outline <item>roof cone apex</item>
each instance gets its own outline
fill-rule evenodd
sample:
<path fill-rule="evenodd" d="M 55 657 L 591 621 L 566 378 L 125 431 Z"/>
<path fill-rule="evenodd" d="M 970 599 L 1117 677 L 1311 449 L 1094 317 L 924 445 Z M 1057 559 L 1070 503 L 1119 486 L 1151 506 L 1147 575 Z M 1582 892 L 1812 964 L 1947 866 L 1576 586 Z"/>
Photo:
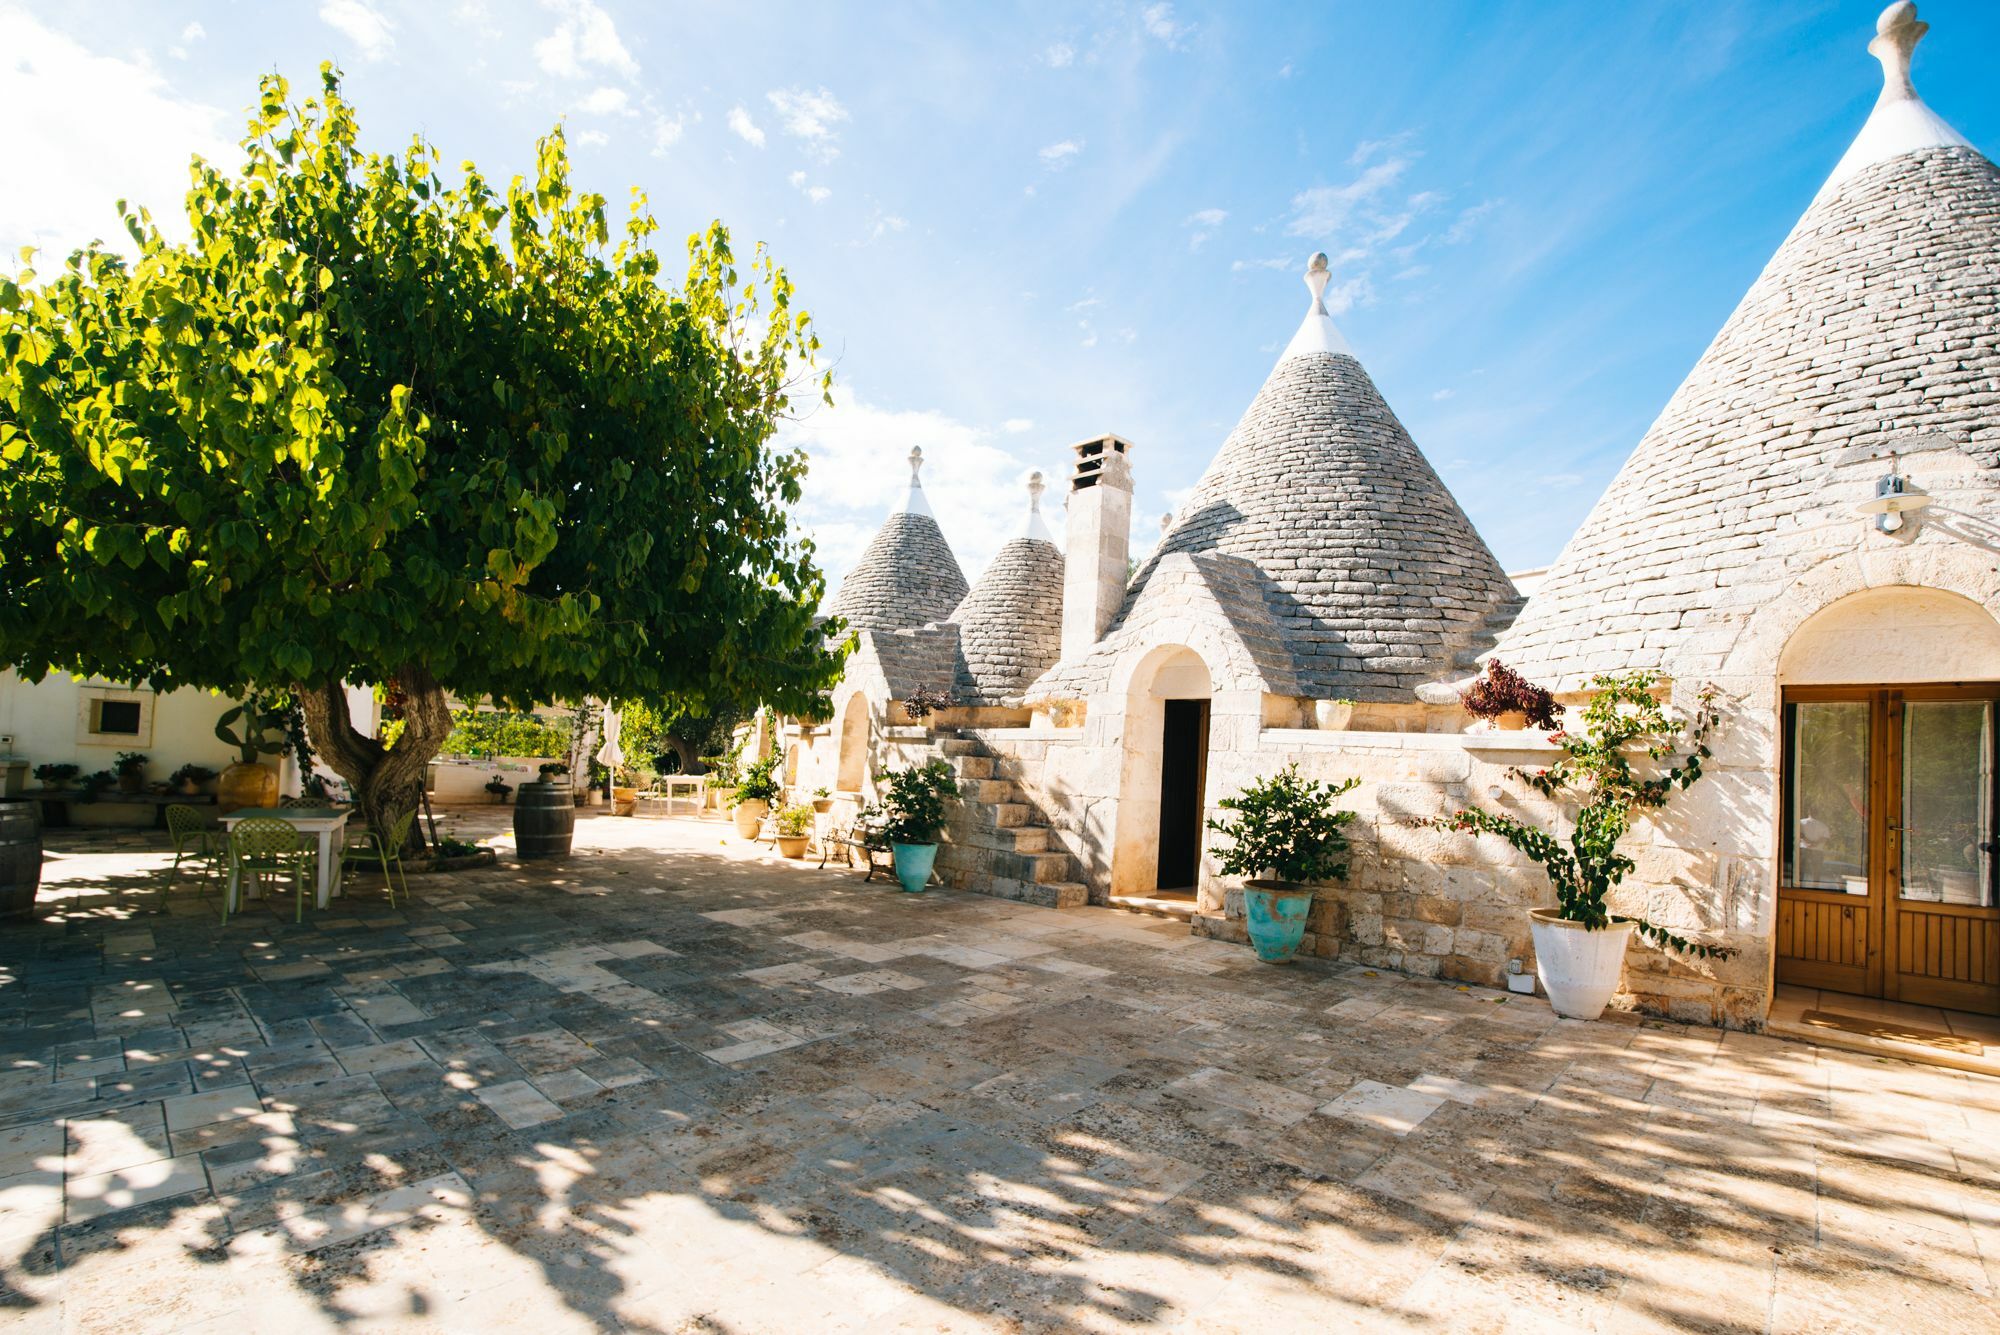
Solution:
<path fill-rule="evenodd" d="M 1351 349 L 1335 325 L 1324 302 L 1324 292 L 1331 278 L 1329 259 L 1323 251 L 1311 256 L 1304 278 L 1311 295 L 1311 304 L 1303 322 L 1281 355 L 1280 361 L 1296 356 L 1318 354 L 1353 355 Z"/>
<path fill-rule="evenodd" d="M 1868 166 L 1909 153 L 1935 147 L 1971 147 L 1970 142 L 1927 106 L 1917 94 L 1910 74 L 1914 49 L 1930 26 L 1917 18 L 1917 6 L 1910 0 L 1899 0 L 1881 13 L 1868 49 L 1882 64 L 1884 83 L 1879 98 L 1866 123 L 1821 190 L 1823 195 Z"/>
<path fill-rule="evenodd" d="M 1028 514 L 1025 526 L 1020 536 L 1030 539 L 1047 542 L 1054 546 L 1055 540 L 1053 534 L 1043 518 L 1041 510 L 1041 498 L 1046 488 L 1042 472 L 1033 471 L 1026 486 L 1030 497 Z"/>
<path fill-rule="evenodd" d="M 921 484 L 919 474 L 924 460 L 921 447 L 913 447 L 908 457 L 910 468 L 910 479 L 908 491 L 900 503 L 890 513 L 906 513 L 934 517 Z"/>

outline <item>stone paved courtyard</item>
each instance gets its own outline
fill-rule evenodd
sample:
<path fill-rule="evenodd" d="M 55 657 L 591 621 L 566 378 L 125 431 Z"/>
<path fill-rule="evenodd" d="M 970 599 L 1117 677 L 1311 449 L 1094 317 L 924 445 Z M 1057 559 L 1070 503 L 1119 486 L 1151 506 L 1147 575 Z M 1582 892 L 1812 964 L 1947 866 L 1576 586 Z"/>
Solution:
<path fill-rule="evenodd" d="M 302 1331 L 328 1327 L 752 1332 L 1096 1329 L 1140 1325 L 1191 1330 L 1968 1330 L 2000 1326 L 2000 1082 L 1739 1034 L 1625 1020 L 1558 1022 L 1541 1001 L 1317 963 L 1277 969 L 1170 922 L 1099 909 L 1056 912 L 961 894 L 904 895 L 852 873 L 781 865 L 710 823 L 583 819 L 571 861 L 422 878 L 392 912 L 371 882 L 300 925 L 259 906 L 224 928 L 195 887 L 166 895 L 154 836 L 52 834 L 43 923 L 0 925 L 0 1260 L 8 1329 Z M 492 811 L 465 818 L 466 834 L 499 834 Z"/>

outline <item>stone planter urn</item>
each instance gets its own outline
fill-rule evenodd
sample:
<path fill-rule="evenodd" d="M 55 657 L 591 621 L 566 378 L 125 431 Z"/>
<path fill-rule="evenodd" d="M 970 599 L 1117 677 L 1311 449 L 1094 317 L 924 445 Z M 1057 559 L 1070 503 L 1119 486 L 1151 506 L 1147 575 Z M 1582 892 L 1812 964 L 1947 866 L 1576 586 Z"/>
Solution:
<path fill-rule="evenodd" d="M 769 803 L 761 799 L 747 799 L 736 803 L 733 815 L 736 830 L 740 837 L 749 840 L 756 840 L 764 819 L 769 813 Z"/>
<path fill-rule="evenodd" d="M 1252 880 L 1246 882 L 1243 890 L 1247 931 L 1252 945 L 1260 960 L 1276 964 L 1290 963 L 1301 943 L 1315 895 L 1311 887 L 1272 880 Z"/>
<path fill-rule="evenodd" d="M 907 893 L 923 893 L 927 886 L 934 867 L 938 851 L 937 843 L 911 844 L 892 842 L 891 847 L 895 873 L 902 890 Z"/>
<path fill-rule="evenodd" d="M 1555 908 L 1530 910 L 1537 975 L 1555 1013 L 1570 1019 L 1595 1020 L 1601 1016 L 1621 981 L 1626 948 L 1636 925 L 1633 921 L 1614 917 L 1606 928 L 1591 930 L 1582 924 L 1562 919 Z"/>
<path fill-rule="evenodd" d="M 268 808 L 277 806 L 279 798 L 279 777 L 276 767 L 259 763 L 238 762 L 225 769 L 217 781 L 217 811 L 223 813 L 248 807 Z"/>

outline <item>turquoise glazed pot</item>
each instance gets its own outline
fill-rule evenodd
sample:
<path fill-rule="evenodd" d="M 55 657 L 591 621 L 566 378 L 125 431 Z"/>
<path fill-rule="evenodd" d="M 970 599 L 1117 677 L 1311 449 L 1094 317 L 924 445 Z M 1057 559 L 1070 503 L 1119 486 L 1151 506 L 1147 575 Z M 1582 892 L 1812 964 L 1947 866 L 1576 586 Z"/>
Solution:
<path fill-rule="evenodd" d="M 1291 961 L 1301 942 L 1313 899 L 1312 889 L 1280 882 L 1253 882 L 1245 884 L 1244 896 L 1248 933 L 1254 949 L 1261 960 L 1273 963 L 1286 963 Z"/>
<path fill-rule="evenodd" d="M 903 890 L 908 893 L 923 893 L 929 880 L 938 852 L 938 844 L 910 844 L 891 842 L 894 870 Z"/>

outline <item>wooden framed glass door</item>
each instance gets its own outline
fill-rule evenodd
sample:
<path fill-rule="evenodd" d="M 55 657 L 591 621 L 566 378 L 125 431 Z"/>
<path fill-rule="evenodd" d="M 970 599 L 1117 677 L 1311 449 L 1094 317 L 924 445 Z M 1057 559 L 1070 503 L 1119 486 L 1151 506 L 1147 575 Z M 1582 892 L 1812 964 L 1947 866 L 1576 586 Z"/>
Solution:
<path fill-rule="evenodd" d="M 1791 689 L 1784 692 L 1781 760 L 1782 804 L 1776 975 L 1778 981 L 1942 1007 L 2000 1014 L 2000 908 L 1996 908 L 1996 824 L 2000 824 L 2000 794 L 1996 794 L 2000 684 Z"/>

